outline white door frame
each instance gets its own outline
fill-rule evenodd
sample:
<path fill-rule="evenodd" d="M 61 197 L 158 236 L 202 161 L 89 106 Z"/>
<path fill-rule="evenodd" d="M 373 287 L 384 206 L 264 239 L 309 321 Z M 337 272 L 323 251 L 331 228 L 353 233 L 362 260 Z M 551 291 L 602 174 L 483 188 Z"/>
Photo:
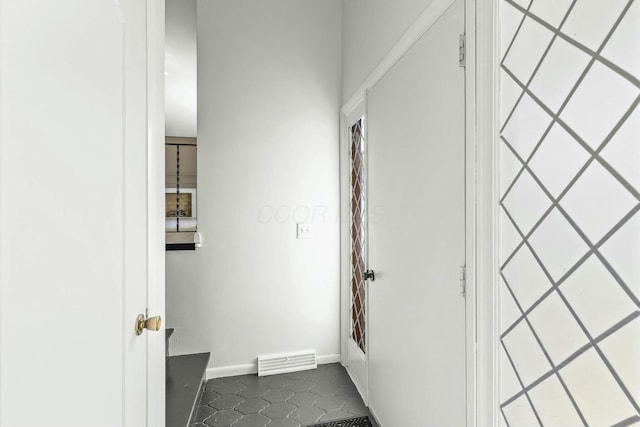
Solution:
<path fill-rule="evenodd" d="M 352 326 L 350 313 L 352 304 L 351 297 L 351 237 L 351 185 L 350 181 L 351 173 L 351 160 L 350 149 L 352 136 L 350 128 L 357 117 L 364 117 L 364 130 L 365 147 L 367 143 L 366 92 L 346 114 L 341 115 L 340 173 L 341 245 L 340 251 L 341 269 L 341 323 L 344 327 L 341 333 L 341 363 L 347 368 L 349 364 L 349 349 Z M 368 375 L 369 357 L 368 351 L 364 353 L 365 363 L 364 381 L 360 381 L 355 372 L 347 370 L 363 399 L 365 404 L 368 405 L 369 389 Z M 368 308 L 368 291 L 369 281 L 364 281 L 365 291 L 365 344 L 368 348 L 369 337 L 368 330 L 369 325 Z M 365 179 L 365 188 L 361 188 L 365 195 L 365 204 L 368 205 L 368 186 Z M 368 247 L 365 247 L 365 269 L 369 268 L 368 261 Z M 364 163 L 365 175 L 367 172 L 367 150 L 365 149 Z M 365 234 L 369 233 L 365 217 Z M 368 234 L 367 236 L 365 245 L 368 246 Z M 367 207 L 364 212 L 369 212 Z"/>
<path fill-rule="evenodd" d="M 472 120 L 474 132 L 472 136 L 475 149 L 475 183 L 473 187 L 475 202 L 475 223 L 474 227 L 475 265 L 473 274 L 475 278 L 475 333 L 476 353 L 474 366 L 475 426 L 495 427 L 499 426 L 498 368 L 499 328 L 498 281 L 498 224 L 497 220 L 499 195 L 498 184 L 498 152 L 497 148 L 499 83 L 499 15 L 498 0 L 473 0 L 475 8 L 473 22 L 467 23 L 473 26 L 473 36 L 468 44 L 469 61 L 473 66 L 474 81 L 472 82 L 474 101 L 469 103 L 473 108 L 469 113 Z"/>
<path fill-rule="evenodd" d="M 150 316 L 158 315 L 165 319 L 165 232 L 164 228 L 165 182 L 165 111 L 164 107 L 165 19 L 165 0 L 147 1 L 147 172 L 148 180 L 147 184 L 148 240 L 147 263 L 148 269 L 147 300 Z M 159 333 L 146 334 L 148 350 L 147 355 L 147 427 L 165 427 L 166 420 L 165 405 L 166 380 L 165 342 L 164 326 Z"/>
<path fill-rule="evenodd" d="M 466 240 L 467 278 L 466 328 L 467 358 L 467 426 L 494 427 L 498 425 L 497 368 L 497 343 L 498 338 L 497 305 L 496 207 L 497 193 L 495 136 L 497 127 L 498 63 L 497 33 L 498 15 L 497 0 L 465 0 L 466 66 Z M 434 0 L 399 40 L 341 109 L 341 140 L 340 145 L 341 183 L 341 361 L 345 366 L 350 329 L 349 306 L 350 302 L 349 285 L 350 268 L 349 259 L 350 240 L 349 224 L 350 218 L 349 207 L 349 132 L 347 119 L 366 97 L 366 93 L 380 80 L 442 15 L 455 0 Z"/>

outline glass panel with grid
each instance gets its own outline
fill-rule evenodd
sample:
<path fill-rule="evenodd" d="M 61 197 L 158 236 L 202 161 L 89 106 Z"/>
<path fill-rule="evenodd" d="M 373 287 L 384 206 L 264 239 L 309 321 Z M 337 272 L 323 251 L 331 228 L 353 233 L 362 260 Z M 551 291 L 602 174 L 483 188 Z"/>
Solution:
<path fill-rule="evenodd" d="M 363 278 L 363 274 L 365 270 L 366 242 L 366 216 L 364 146 L 363 125 L 363 119 L 361 118 L 351 126 L 351 145 L 350 149 L 351 171 L 350 183 L 351 195 L 351 229 L 350 233 L 351 237 L 351 322 L 352 326 L 351 337 L 362 351 L 366 352 L 365 298 L 365 284 Z"/>

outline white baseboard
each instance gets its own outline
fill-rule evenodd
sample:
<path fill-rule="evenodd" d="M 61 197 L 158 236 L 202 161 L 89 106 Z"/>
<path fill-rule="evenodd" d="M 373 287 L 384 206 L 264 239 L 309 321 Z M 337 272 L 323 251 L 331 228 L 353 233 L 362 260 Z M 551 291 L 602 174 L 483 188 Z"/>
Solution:
<path fill-rule="evenodd" d="M 221 378 L 240 375 L 257 374 L 258 369 L 257 367 L 257 363 L 252 364 L 236 365 L 208 368 L 206 372 L 206 376 L 207 380 L 215 378 Z"/>
<path fill-rule="evenodd" d="M 221 378 L 242 375 L 257 374 L 258 370 L 257 362 L 251 364 L 235 365 L 219 367 L 208 368 L 206 372 L 206 379 Z M 323 364 L 338 363 L 341 359 L 341 354 L 332 354 L 328 355 L 317 356 L 317 364 Z"/>
<path fill-rule="evenodd" d="M 368 407 L 370 413 L 378 427 L 384 427 L 384 425 L 379 421 L 379 417 L 376 414 L 374 410 L 370 407 Z"/>
<path fill-rule="evenodd" d="M 319 365 L 323 364 L 340 363 L 341 361 L 341 355 L 339 354 L 334 354 L 330 355 L 327 355 L 317 356 L 317 362 Z"/>

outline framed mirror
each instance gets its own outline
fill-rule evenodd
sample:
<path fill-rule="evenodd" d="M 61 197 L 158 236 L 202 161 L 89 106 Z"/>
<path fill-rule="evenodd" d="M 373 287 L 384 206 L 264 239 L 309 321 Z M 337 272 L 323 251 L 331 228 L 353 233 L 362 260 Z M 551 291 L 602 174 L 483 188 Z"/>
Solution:
<path fill-rule="evenodd" d="M 166 0 L 165 86 L 165 227 L 166 250 L 194 250 L 199 244 L 197 205 L 197 21 L 196 0 Z"/>

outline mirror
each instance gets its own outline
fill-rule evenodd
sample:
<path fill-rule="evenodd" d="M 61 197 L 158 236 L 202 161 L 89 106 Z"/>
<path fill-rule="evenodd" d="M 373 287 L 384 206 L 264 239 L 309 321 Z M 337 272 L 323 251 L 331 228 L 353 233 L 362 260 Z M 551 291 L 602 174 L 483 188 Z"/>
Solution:
<path fill-rule="evenodd" d="M 197 229 L 197 15 L 196 0 L 166 0 L 165 43 L 165 201 L 165 229 L 167 250 L 186 250 L 195 249 L 199 240 Z"/>

